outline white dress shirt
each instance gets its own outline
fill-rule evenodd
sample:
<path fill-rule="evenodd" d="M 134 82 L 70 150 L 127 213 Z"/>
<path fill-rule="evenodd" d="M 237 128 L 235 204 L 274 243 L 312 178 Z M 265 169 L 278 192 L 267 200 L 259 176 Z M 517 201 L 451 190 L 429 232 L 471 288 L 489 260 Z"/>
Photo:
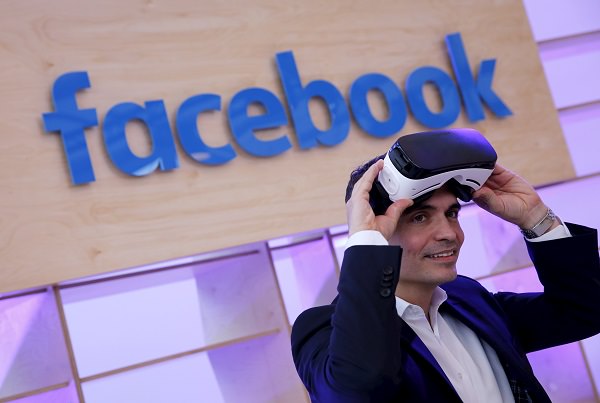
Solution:
<path fill-rule="evenodd" d="M 446 375 L 464 403 L 479 403 L 483 401 L 491 403 L 514 402 L 514 398 L 507 378 L 495 351 L 469 328 L 461 322 L 446 314 L 442 315 L 438 312 L 439 307 L 447 298 L 446 292 L 438 287 L 434 291 L 429 312 L 430 323 L 427 319 L 422 308 L 396 296 L 396 307 L 398 314 L 415 332 L 431 353 Z"/>

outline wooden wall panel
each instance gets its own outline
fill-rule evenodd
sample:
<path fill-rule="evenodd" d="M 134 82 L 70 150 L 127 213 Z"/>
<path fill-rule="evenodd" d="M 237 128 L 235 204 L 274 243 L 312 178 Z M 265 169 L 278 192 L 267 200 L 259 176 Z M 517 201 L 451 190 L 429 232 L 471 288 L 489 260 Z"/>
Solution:
<path fill-rule="evenodd" d="M 75 1 L 4 1 L 0 5 L 0 103 L 0 183 L 3 191 L 0 200 L 0 293 L 226 247 L 345 222 L 343 196 L 349 170 L 373 156 L 384 152 L 397 136 L 374 140 L 355 125 L 342 145 L 300 151 L 291 124 L 260 135 L 270 137 L 287 134 L 295 148 L 273 158 L 252 158 L 234 144 L 224 118 L 228 100 L 239 90 L 253 86 L 266 88 L 284 99 L 275 66 L 275 53 L 293 49 L 303 82 L 325 78 L 346 94 L 353 80 L 367 72 L 381 72 L 403 86 L 406 77 L 414 68 L 430 64 L 451 73 L 443 36 L 460 31 L 473 69 L 484 59 L 497 58 L 493 87 L 515 114 L 500 120 L 486 110 L 486 119 L 475 124 L 467 120 L 463 111 L 453 127 L 469 126 L 481 130 L 498 150 L 501 161 L 537 185 L 572 178 L 574 173 L 521 1 L 439 2 L 384 1 L 288 1 L 256 0 L 251 2 L 189 1 L 110 1 L 84 5 Z M 138 179 L 120 173 L 110 162 L 97 127 L 86 132 L 97 181 L 84 186 L 71 186 L 59 136 L 43 132 L 41 114 L 52 110 L 50 93 L 54 80 L 64 72 L 87 70 L 93 87 L 77 95 L 80 108 L 96 108 L 101 123 L 108 109 L 119 102 L 164 99 L 173 128 L 176 109 L 189 96 L 201 93 L 221 94 L 223 111 L 201 117 L 198 124 L 206 142 L 213 146 L 232 143 L 239 156 L 224 166 L 206 168 L 188 159 L 178 146 L 180 169 L 155 173 Z M 142 154 L 150 149 L 144 131 L 132 124 L 127 136 L 134 150 Z M 410 117 L 399 135 L 426 129 Z M 326 124 L 316 107 L 319 124 Z"/>

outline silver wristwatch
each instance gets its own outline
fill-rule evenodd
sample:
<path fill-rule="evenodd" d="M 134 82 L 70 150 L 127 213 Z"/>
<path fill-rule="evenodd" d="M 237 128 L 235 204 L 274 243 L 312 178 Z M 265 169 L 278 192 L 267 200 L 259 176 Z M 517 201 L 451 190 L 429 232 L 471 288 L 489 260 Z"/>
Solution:
<path fill-rule="evenodd" d="M 548 231 L 548 230 L 557 219 L 560 223 L 560 220 L 549 207 L 547 213 L 532 229 L 526 229 L 520 228 L 521 233 L 528 239 L 531 239 L 539 237 Z"/>

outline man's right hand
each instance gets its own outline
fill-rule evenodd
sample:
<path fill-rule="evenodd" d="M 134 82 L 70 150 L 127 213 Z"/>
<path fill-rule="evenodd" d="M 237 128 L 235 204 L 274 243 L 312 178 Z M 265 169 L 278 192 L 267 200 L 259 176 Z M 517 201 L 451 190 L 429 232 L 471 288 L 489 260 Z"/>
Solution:
<path fill-rule="evenodd" d="M 384 165 L 383 160 L 379 160 L 370 167 L 356 183 L 353 188 L 352 195 L 346 204 L 347 216 L 349 231 L 349 237 L 358 231 L 371 230 L 379 231 L 388 241 L 393 234 L 397 226 L 398 221 L 404 210 L 413 204 L 413 201 L 409 199 L 401 199 L 395 202 L 387 209 L 385 214 L 376 216 L 373 211 L 369 203 L 369 194 L 374 182 Z"/>

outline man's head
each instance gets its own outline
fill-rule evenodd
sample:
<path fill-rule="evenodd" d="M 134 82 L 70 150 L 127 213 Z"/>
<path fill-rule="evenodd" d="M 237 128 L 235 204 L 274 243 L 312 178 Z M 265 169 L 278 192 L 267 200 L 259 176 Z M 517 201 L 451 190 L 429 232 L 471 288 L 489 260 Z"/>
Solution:
<path fill-rule="evenodd" d="M 435 286 L 453 280 L 456 276 L 456 262 L 465 237 L 458 220 L 458 214 L 461 207 L 449 186 L 445 185 L 430 193 L 427 198 L 417 200 L 414 205 L 405 210 L 401 216 L 394 234 L 389 241 L 393 245 L 397 245 L 403 248 L 400 276 L 401 284 L 415 284 L 427 286 Z M 354 186 L 370 166 L 376 163 L 379 159 L 383 159 L 385 155 L 380 155 L 354 170 L 351 174 L 346 191 L 346 203 L 351 196 Z M 381 201 L 372 199 L 379 197 L 379 193 L 371 193 L 370 203 L 376 215 L 384 214 L 386 210 L 381 210 Z"/>
<path fill-rule="evenodd" d="M 435 190 L 430 197 L 415 204 L 405 210 L 399 219 L 397 228 L 389 241 L 391 245 L 401 246 L 403 250 L 402 254 L 400 276 L 400 287 L 410 285 L 432 287 L 454 280 L 457 274 L 456 265 L 460 250 L 464 240 L 464 235 L 458 219 L 459 212 L 461 207 L 456 197 L 447 187 L 443 186 L 439 189 Z"/>

